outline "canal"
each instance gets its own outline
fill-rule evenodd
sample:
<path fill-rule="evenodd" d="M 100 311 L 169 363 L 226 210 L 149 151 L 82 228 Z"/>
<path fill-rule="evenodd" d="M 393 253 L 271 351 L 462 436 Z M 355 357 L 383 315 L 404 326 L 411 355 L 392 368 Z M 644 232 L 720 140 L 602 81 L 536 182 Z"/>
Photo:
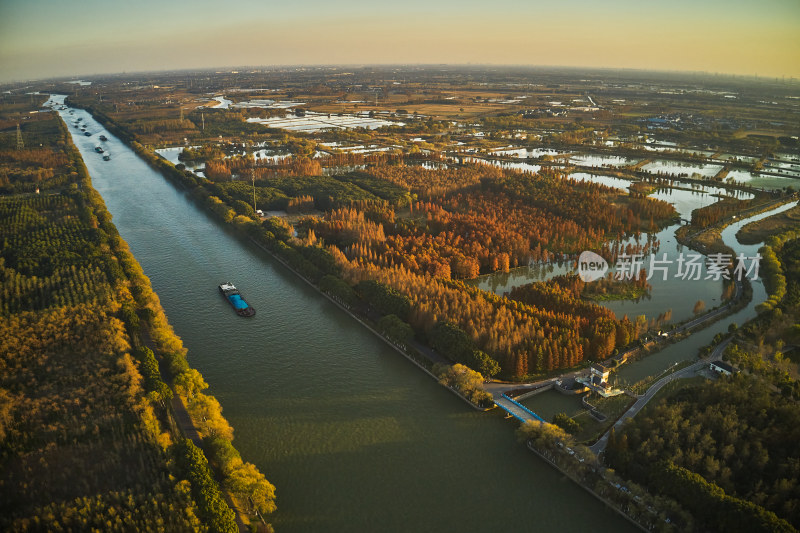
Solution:
<path fill-rule="evenodd" d="M 235 430 L 235 443 L 246 461 L 254 462 L 277 488 L 279 510 L 271 519 L 279 532 L 324 531 L 431 531 L 484 532 L 488 531 L 578 529 L 597 531 L 633 531 L 634 527 L 528 451 L 514 437 L 516 422 L 504 419 L 498 412 L 476 413 L 275 261 L 208 218 L 199 206 L 165 180 L 83 110 L 61 110 L 61 114 L 83 156 L 94 185 L 104 199 L 121 234 L 151 280 L 172 324 L 189 350 L 190 364 L 202 372 Z M 253 320 L 237 317 L 217 292 L 218 283 L 233 281 L 258 312 Z M 80 116 L 87 125 L 88 137 L 71 124 Z M 93 149 L 101 143 L 111 159 L 106 161 Z"/>

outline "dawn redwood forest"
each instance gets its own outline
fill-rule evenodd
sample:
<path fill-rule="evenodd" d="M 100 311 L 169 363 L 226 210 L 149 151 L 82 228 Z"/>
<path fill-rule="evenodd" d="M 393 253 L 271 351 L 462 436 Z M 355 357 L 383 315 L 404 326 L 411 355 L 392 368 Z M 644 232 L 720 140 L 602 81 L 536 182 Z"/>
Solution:
<path fill-rule="evenodd" d="M 584 487 L 580 497 L 613 510 L 614 519 L 652 531 L 793 531 L 800 526 L 799 452 L 793 446 L 800 389 L 796 188 L 800 178 L 794 84 L 734 78 L 688 80 L 676 74 L 633 72 L 621 77 L 570 70 L 360 67 L 352 70 L 275 68 L 246 71 L 182 71 L 10 84 L 0 98 L 0 527 L 13 531 L 52 530 L 288 531 L 357 529 L 359 510 L 328 501 L 343 476 L 318 473 L 351 459 L 381 462 L 393 443 L 412 450 L 439 446 L 394 413 L 374 414 L 408 386 L 383 385 L 375 398 L 357 389 L 369 381 L 402 379 L 397 372 L 367 378 L 371 362 L 332 356 L 336 343 L 365 332 L 390 352 L 476 419 L 458 424 L 514 425 L 527 458 Z M 146 190 L 145 171 L 154 174 L 187 204 L 166 204 L 154 197 L 145 231 L 123 230 L 105 204 L 123 185 Z M 248 301 L 268 298 L 253 317 L 237 316 L 217 294 L 216 280 L 244 256 L 258 264 L 234 281 Z M 174 269 L 167 283 L 185 287 L 178 307 L 153 291 L 165 275 L 126 240 L 163 239 L 170 251 L 158 260 Z M 203 218 L 239 247 L 222 259 L 199 244 L 200 219 L 175 219 L 168 228 L 155 222 L 175 208 Z M 704 269 L 695 281 L 649 275 L 653 258 L 674 262 L 695 253 Z M 314 351 L 294 347 L 325 330 L 311 325 L 322 314 L 339 314 L 349 325 Z M 306 308 L 298 319 L 272 290 L 277 267 Z M 547 501 L 531 472 L 514 464 L 523 498 Z M 598 278 L 586 279 L 578 258 L 587 250 L 596 253 L 609 267 Z M 746 280 L 733 276 L 737 253 L 751 261 L 757 252 L 760 268 Z M 349 490 L 379 491 L 401 480 L 370 483 L 360 470 Z M 726 258 L 715 279 L 707 267 L 712 252 Z M 643 260 L 626 279 L 619 266 L 632 257 Z M 424 530 L 425 515 L 410 519 L 408 530 Z M 201 339 L 210 331 L 223 339 L 223 348 Z M 329 389 L 352 383 L 353 392 L 327 395 Z M 292 353 L 289 364 L 276 362 L 282 348 Z M 438 482 L 444 479 L 428 466 L 418 469 Z M 464 517 L 472 505 L 449 502 Z M 286 329 L 295 341 L 277 346 Z M 360 442 L 341 444 L 347 433 Z"/>

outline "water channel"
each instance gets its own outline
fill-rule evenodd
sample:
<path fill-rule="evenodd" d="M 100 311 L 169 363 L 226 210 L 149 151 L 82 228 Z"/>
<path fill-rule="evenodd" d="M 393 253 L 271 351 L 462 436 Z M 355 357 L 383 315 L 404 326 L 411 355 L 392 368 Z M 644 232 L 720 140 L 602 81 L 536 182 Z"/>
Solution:
<path fill-rule="evenodd" d="M 675 232 L 681 224 L 673 224 L 657 232 L 654 237 L 659 244 L 657 252 L 642 256 L 642 266 L 647 269 L 652 259 L 668 261 L 669 266 L 665 280 L 657 270 L 649 282 L 652 286 L 647 296 L 635 301 L 628 300 L 604 301 L 600 303 L 615 312 L 619 319 L 626 315 L 632 319 L 640 314 L 652 319 L 669 309 L 674 323 L 694 317 L 694 304 L 702 299 L 708 309 L 721 304 L 722 280 L 706 279 L 688 281 L 677 276 L 679 258 L 683 255 L 687 259 L 696 253 L 677 242 Z M 695 185 L 678 188 L 660 188 L 649 196 L 671 203 L 683 220 L 691 219 L 692 210 L 715 203 L 719 196 L 731 196 L 742 200 L 752 198 L 752 193 L 727 189 L 714 185 Z M 515 287 L 535 281 L 547 280 L 557 275 L 575 272 L 575 267 L 572 261 L 560 264 L 534 265 L 513 270 L 506 273 L 499 272 L 480 277 L 469 282 L 479 287 L 502 295 Z M 584 172 L 576 172 L 569 176 L 580 181 L 588 181 L 624 190 L 630 182 L 623 179 Z M 748 257 L 754 256 L 759 246 L 741 246 L 730 232 L 723 232 L 723 240 L 738 253 L 743 253 Z M 746 220 L 753 221 L 768 216 L 763 214 Z M 631 238 L 624 242 L 636 243 L 638 238 Z M 734 225 L 739 229 L 743 222 Z"/>
<path fill-rule="evenodd" d="M 524 448 L 514 437 L 515 422 L 503 418 L 499 410 L 483 414 L 472 410 L 269 257 L 208 218 L 202 210 L 82 110 L 59 110 L 84 158 L 95 188 L 102 195 L 119 231 L 149 277 L 175 329 L 189 350 L 189 362 L 202 372 L 235 430 L 235 443 L 245 460 L 255 463 L 277 487 L 279 509 L 272 521 L 280 533 L 308 531 L 467 532 L 534 530 L 634 531 L 634 527 Z M 218 294 L 217 284 L 229 280 L 236 284 L 258 313 L 254 319 L 238 318 Z M 71 124 L 79 117 L 87 124 L 88 138 Z M 94 148 L 101 144 L 112 159 L 104 161 Z M 59 105 L 64 96 L 52 98 Z M 109 141 L 97 140 L 104 133 Z"/>

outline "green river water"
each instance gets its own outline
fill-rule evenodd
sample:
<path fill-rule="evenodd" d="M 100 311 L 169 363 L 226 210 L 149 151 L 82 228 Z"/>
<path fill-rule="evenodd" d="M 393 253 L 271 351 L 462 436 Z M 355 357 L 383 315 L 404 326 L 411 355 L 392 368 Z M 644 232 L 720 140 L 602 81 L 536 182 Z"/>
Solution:
<path fill-rule="evenodd" d="M 488 532 L 508 530 L 541 531 L 575 527 L 590 531 L 631 531 L 635 528 L 528 451 L 514 438 L 515 421 L 504 419 L 500 411 L 482 413 L 474 411 L 263 252 L 205 216 L 205 212 L 81 110 L 61 112 L 118 229 L 151 280 L 174 327 L 189 350 L 190 363 L 202 372 L 235 430 L 235 443 L 245 460 L 255 463 L 277 487 L 279 511 L 271 518 L 279 533 L 309 531 Z M 741 324 L 754 315 L 754 305 L 764 299 L 763 284 L 754 282 L 754 300 L 746 308 L 679 343 L 620 370 L 619 379 L 626 384 L 659 373 L 676 362 L 696 358 L 697 351 L 732 322 Z M 692 304 L 699 295 L 719 295 L 719 283 L 677 284 L 655 288 L 673 299 L 659 303 Z M 258 312 L 254 320 L 237 317 L 216 290 L 222 281 L 233 281 Z M 554 412 L 579 410 L 579 400 L 548 393 L 525 400 L 525 404 L 549 418 Z M 724 231 L 723 238 L 738 251 L 754 256 L 757 246 L 739 246 L 733 236 L 739 224 Z M 500 276 L 480 283 L 499 292 L 512 278 Z M 703 197 L 672 192 L 687 204 L 678 211 L 689 211 Z M 93 136 L 83 136 L 71 123 L 80 116 Z M 93 148 L 101 143 L 112 160 L 106 162 Z M 670 235 L 665 231 L 661 243 L 673 251 Z M 103 144 L 97 138 L 102 132 L 110 139 Z"/>
<path fill-rule="evenodd" d="M 254 462 L 277 487 L 279 511 L 271 518 L 278 532 L 465 532 L 582 530 L 587 531 L 633 531 L 634 527 L 538 458 L 514 439 L 515 422 L 497 412 L 482 413 L 474 411 L 265 254 L 212 221 L 195 204 L 80 109 L 61 112 L 120 233 L 148 275 L 174 327 L 189 350 L 189 362 L 202 372 L 235 430 L 235 444 L 246 461 Z M 237 317 L 216 289 L 222 281 L 233 281 L 258 313 L 252 320 Z M 101 132 L 110 138 L 103 145 L 112 160 L 104 161 L 94 150 Z M 79 116 L 93 135 L 85 138 L 71 124 Z"/>

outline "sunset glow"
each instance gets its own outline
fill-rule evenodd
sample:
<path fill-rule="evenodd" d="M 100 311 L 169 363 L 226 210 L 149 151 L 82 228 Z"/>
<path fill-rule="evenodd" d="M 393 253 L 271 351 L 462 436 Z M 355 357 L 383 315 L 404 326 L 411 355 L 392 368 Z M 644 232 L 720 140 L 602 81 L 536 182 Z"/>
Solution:
<path fill-rule="evenodd" d="M 384 5 L 352 0 L 333 3 L 309 1 L 277 6 L 245 0 L 225 3 L 197 1 L 118 3 L 93 0 L 70 4 L 50 0 L 6 1 L 0 2 L 0 78 L 4 81 L 67 75 L 82 75 L 149 70 L 304 64 L 509 64 L 694 71 L 768 77 L 800 77 L 800 3 L 790 0 L 771 0 L 764 2 L 673 2 L 655 5 L 627 0 L 608 2 L 570 1 L 558 3 L 505 1 L 491 6 L 476 2 L 412 2 Z"/>

